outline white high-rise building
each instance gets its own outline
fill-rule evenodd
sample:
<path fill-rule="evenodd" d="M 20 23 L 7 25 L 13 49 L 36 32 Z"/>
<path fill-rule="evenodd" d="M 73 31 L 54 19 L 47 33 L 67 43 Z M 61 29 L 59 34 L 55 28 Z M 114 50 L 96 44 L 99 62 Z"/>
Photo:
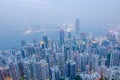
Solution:
<path fill-rule="evenodd" d="M 49 69 L 48 64 L 46 60 L 42 60 L 39 62 L 35 63 L 35 69 L 36 75 L 35 73 L 37 80 L 49 80 Z"/>
<path fill-rule="evenodd" d="M 119 66 L 120 56 L 120 52 L 116 50 L 114 50 L 111 55 L 110 62 L 110 66 Z"/>

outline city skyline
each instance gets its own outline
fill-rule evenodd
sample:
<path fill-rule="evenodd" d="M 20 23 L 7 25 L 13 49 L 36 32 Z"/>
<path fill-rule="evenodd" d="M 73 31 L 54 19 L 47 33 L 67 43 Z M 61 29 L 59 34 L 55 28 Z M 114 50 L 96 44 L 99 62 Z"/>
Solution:
<path fill-rule="evenodd" d="M 85 0 L 0 0 L 0 80 L 120 80 L 120 15 L 119 17 L 120 11 L 120 0 L 89 0 L 91 1 Z"/>

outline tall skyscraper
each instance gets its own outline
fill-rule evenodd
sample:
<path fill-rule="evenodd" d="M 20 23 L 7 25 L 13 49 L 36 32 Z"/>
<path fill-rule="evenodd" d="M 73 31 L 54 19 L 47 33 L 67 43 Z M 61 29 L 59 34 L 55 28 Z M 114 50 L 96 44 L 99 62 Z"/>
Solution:
<path fill-rule="evenodd" d="M 34 80 L 35 79 L 34 72 L 34 64 L 33 66 L 34 62 L 28 61 L 26 60 L 24 63 L 24 71 L 26 80 Z"/>
<path fill-rule="evenodd" d="M 4 80 L 2 73 L 2 71 L 0 71 L 0 80 Z"/>
<path fill-rule="evenodd" d="M 12 79 L 13 80 L 19 80 L 20 78 L 20 76 L 18 66 L 16 63 L 11 63 L 9 66 Z"/>
<path fill-rule="evenodd" d="M 61 45 L 61 48 L 64 43 L 64 29 L 61 28 L 60 31 L 60 47 Z"/>
<path fill-rule="evenodd" d="M 42 60 L 39 62 L 35 63 L 35 71 L 36 79 L 39 80 L 49 80 L 49 76 L 50 78 L 49 73 L 49 69 L 47 61 L 43 59 L 44 60 Z"/>
<path fill-rule="evenodd" d="M 76 57 L 76 69 L 79 73 L 81 70 L 81 65 L 83 65 L 82 62 L 83 54 L 77 54 Z"/>
<path fill-rule="evenodd" d="M 60 72 L 58 66 L 53 66 L 51 69 L 51 80 L 59 80 L 60 76 Z"/>
<path fill-rule="evenodd" d="M 76 33 L 77 34 L 79 34 L 80 24 L 79 19 L 77 17 L 75 25 Z"/>
<path fill-rule="evenodd" d="M 45 48 L 48 48 L 48 37 L 47 36 L 43 36 L 43 39 Z"/>
<path fill-rule="evenodd" d="M 67 60 L 66 63 L 66 76 L 70 78 L 70 80 L 74 80 L 76 75 L 76 62 L 72 60 Z"/>
<path fill-rule="evenodd" d="M 5 67 L 0 67 L 0 80 L 12 80 L 12 78 L 10 74 L 9 66 L 3 66 Z"/>
<path fill-rule="evenodd" d="M 19 72 L 20 74 L 20 78 L 24 76 L 24 75 L 23 62 L 21 61 L 17 63 L 18 65 Z"/>
<path fill-rule="evenodd" d="M 110 62 L 110 66 L 119 66 L 120 54 L 117 50 L 114 50 L 111 55 Z"/>

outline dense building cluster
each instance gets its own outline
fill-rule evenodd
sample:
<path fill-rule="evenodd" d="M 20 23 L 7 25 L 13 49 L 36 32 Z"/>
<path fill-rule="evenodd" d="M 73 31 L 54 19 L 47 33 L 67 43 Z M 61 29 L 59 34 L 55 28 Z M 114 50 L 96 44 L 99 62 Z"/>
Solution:
<path fill-rule="evenodd" d="M 42 41 L 38 42 L 34 39 L 33 43 L 29 43 L 29 44 L 22 40 L 22 44 L 20 48 L 8 50 L 1 50 L 0 53 L 0 80 L 120 80 L 120 36 L 119 32 L 115 32 L 113 31 L 108 33 L 106 36 L 102 37 L 93 37 L 92 34 L 88 35 L 84 33 L 71 34 L 73 33 L 71 32 L 64 32 L 64 29 L 60 28 L 60 39 L 53 40 L 48 38 L 47 36 L 44 36 Z"/>

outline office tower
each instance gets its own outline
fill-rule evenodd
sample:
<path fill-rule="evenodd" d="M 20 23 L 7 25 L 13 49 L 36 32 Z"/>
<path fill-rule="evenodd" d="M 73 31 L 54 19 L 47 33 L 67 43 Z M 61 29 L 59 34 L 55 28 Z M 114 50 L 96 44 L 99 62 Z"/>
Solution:
<path fill-rule="evenodd" d="M 108 68 L 110 65 L 110 63 L 111 53 L 108 52 L 107 54 L 107 58 L 106 65 Z"/>
<path fill-rule="evenodd" d="M 93 60 L 94 66 L 94 72 L 97 72 L 98 70 L 99 64 L 98 66 L 99 62 L 99 55 L 95 55 L 94 58 L 94 62 Z"/>
<path fill-rule="evenodd" d="M 3 76 L 2 75 L 2 71 L 0 69 L 0 80 L 4 80 Z"/>
<path fill-rule="evenodd" d="M 72 34 L 69 30 L 68 35 L 68 39 L 72 38 Z"/>
<path fill-rule="evenodd" d="M 21 54 L 22 58 L 25 58 L 25 50 L 23 49 L 21 49 Z"/>
<path fill-rule="evenodd" d="M 102 56 L 101 60 L 101 64 L 102 66 L 106 66 L 105 63 L 105 62 L 107 59 Z"/>
<path fill-rule="evenodd" d="M 37 40 L 35 39 L 33 39 L 33 43 L 35 47 L 38 45 L 37 42 Z"/>
<path fill-rule="evenodd" d="M 42 49 L 38 46 L 37 46 L 35 47 L 34 48 L 34 53 L 35 51 L 34 55 L 35 53 L 35 58 L 38 63 L 41 59 L 41 53 Z"/>
<path fill-rule="evenodd" d="M 92 54 L 91 56 L 90 54 L 90 59 L 88 60 L 89 62 L 88 61 L 89 67 L 89 73 L 97 72 L 98 71 L 98 67 L 99 57 L 97 54 Z"/>
<path fill-rule="evenodd" d="M 106 66 L 101 66 L 99 70 L 99 75 L 100 73 L 101 77 L 99 80 L 105 80 L 106 75 L 107 71 L 107 70 Z"/>
<path fill-rule="evenodd" d="M 40 62 L 41 68 L 40 66 L 41 70 L 41 80 L 45 80 L 49 79 L 49 69 L 48 64 L 45 60 L 41 60 Z"/>
<path fill-rule="evenodd" d="M 53 49 L 52 49 L 55 53 L 57 50 L 57 45 L 58 47 L 57 42 L 55 39 L 53 42 Z"/>
<path fill-rule="evenodd" d="M 46 60 L 41 60 L 40 62 L 36 62 L 35 65 L 35 75 L 37 80 L 49 80 L 49 76 L 50 78 L 49 73 L 49 69 L 48 64 Z"/>
<path fill-rule="evenodd" d="M 67 60 L 66 63 L 66 76 L 70 78 L 70 80 L 74 80 L 76 75 L 76 62 L 72 60 Z"/>
<path fill-rule="evenodd" d="M 17 62 L 21 60 L 22 58 L 22 57 L 21 53 L 22 55 L 21 51 L 17 51 L 15 57 L 17 61 Z"/>
<path fill-rule="evenodd" d="M 53 66 L 51 69 L 51 80 L 59 80 L 60 76 L 60 72 L 58 66 Z"/>
<path fill-rule="evenodd" d="M 120 56 L 120 52 L 116 50 L 114 50 L 111 55 L 110 62 L 110 66 L 119 66 Z"/>
<path fill-rule="evenodd" d="M 64 37 L 65 37 L 64 33 L 64 29 L 60 28 L 60 46 L 61 48 L 64 43 Z"/>
<path fill-rule="evenodd" d="M 13 47 L 10 51 L 11 54 L 14 55 L 15 55 L 15 51 Z"/>
<path fill-rule="evenodd" d="M 56 53 L 55 56 L 56 66 L 57 64 L 60 68 L 59 69 L 61 73 L 62 76 L 64 73 L 64 65 L 62 65 L 66 63 L 65 62 L 64 53 L 60 52 L 58 53 Z"/>
<path fill-rule="evenodd" d="M 62 66 L 62 63 L 64 63 L 64 53 L 60 52 L 55 54 L 56 64 L 60 66 Z"/>
<path fill-rule="evenodd" d="M 52 57 L 51 59 L 51 54 L 49 50 L 48 49 L 45 53 L 45 58 L 43 58 L 47 61 L 49 70 L 49 75 L 50 73 L 50 64 Z M 53 64 L 54 64 L 54 63 L 53 62 Z"/>
<path fill-rule="evenodd" d="M 24 69 L 25 79 L 28 80 L 34 80 L 35 79 L 34 76 L 34 63 L 29 60 L 27 61 L 25 61 L 24 64 Z"/>
<path fill-rule="evenodd" d="M 79 33 L 80 27 L 80 23 L 78 18 L 77 17 L 75 24 L 76 34 L 79 35 L 80 31 Z"/>
<path fill-rule="evenodd" d="M 82 62 L 83 54 L 79 53 L 81 54 L 77 54 L 76 57 L 76 68 L 77 72 L 80 72 L 82 69 L 81 65 L 82 67 Z"/>
<path fill-rule="evenodd" d="M 64 51 L 65 61 L 70 60 L 71 57 L 70 48 L 68 45 L 65 45 Z"/>
<path fill-rule="evenodd" d="M 45 48 L 48 48 L 48 37 L 47 36 L 43 36 L 43 39 Z"/>
<path fill-rule="evenodd" d="M 40 46 L 43 50 L 45 48 L 45 44 L 44 41 L 42 41 L 40 42 Z"/>
<path fill-rule="evenodd" d="M 48 48 L 52 50 L 53 48 L 53 41 L 54 40 L 50 39 L 49 40 L 48 46 L 49 44 Z"/>
<path fill-rule="evenodd" d="M 12 80 L 12 78 L 10 74 L 9 67 L 10 66 L 3 66 L 5 67 L 1 66 L 0 69 L 0 80 Z"/>
<path fill-rule="evenodd" d="M 114 33 L 116 32 L 113 31 L 109 31 L 107 35 L 107 39 L 111 41 L 111 42 L 115 42 L 115 41 L 116 37 L 115 39 L 116 35 Z"/>
<path fill-rule="evenodd" d="M 90 68 L 91 66 L 90 65 L 93 65 L 91 64 L 90 63 L 92 62 L 89 54 L 88 53 L 84 53 L 84 56 L 82 62 L 83 62 L 82 65 L 83 63 L 82 67 L 84 70 L 84 66 L 88 65 L 89 64 Z"/>
<path fill-rule="evenodd" d="M 98 44 L 98 42 L 97 41 L 93 41 L 92 46 L 92 48 L 97 48 Z"/>
<path fill-rule="evenodd" d="M 34 46 L 32 45 L 26 45 L 28 46 L 24 46 L 25 53 L 25 57 L 29 57 L 34 54 Z"/>
<path fill-rule="evenodd" d="M 10 65 L 9 63 L 10 75 L 11 73 L 12 80 L 19 80 L 20 78 L 20 76 L 18 66 L 16 63 L 11 63 Z"/>
<path fill-rule="evenodd" d="M 76 63 L 74 61 L 70 63 L 70 79 L 73 80 L 75 79 L 76 73 Z"/>
<path fill-rule="evenodd" d="M 40 62 L 36 62 L 34 65 L 35 71 L 35 76 L 36 80 L 41 80 L 41 73 Z"/>
<path fill-rule="evenodd" d="M 28 62 L 24 62 L 24 76 L 26 80 L 29 80 L 30 79 L 30 75 L 29 64 Z"/>
<path fill-rule="evenodd" d="M 86 65 L 86 74 L 89 74 L 90 72 L 90 65 Z"/>
<path fill-rule="evenodd" d="M 23 66 L 24 66 L 22 61 L 21 61 L 17 63 L 18 65 L 19 72 L 20 74 L 20 78 L 24 77 L 24 70 Z"/>

